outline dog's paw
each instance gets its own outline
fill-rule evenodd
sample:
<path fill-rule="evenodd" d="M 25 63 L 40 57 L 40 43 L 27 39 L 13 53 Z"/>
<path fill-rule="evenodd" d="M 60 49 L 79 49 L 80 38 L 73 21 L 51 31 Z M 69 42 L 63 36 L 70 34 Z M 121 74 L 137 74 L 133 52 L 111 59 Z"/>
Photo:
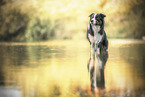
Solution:
<path fill-rule="evenodd" d="M 100 54 L 100 48 L 97 49 L 97 54 Z"/>

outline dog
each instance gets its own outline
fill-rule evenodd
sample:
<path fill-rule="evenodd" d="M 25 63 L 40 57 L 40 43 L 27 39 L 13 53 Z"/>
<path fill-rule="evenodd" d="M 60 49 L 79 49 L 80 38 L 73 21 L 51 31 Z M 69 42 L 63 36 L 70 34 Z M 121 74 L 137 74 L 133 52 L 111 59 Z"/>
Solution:
<path fill-rule="evenodd" d="M 108 51 L 108 42 L 106 34 L 104 30 L 104 17 L 106 17 L 106 15 L 101 13 L 93 13 L 89 15 L 90 19 L 87 30 L 87 38 L 90 43 L 91 47 L 91 56 L 93 56 L 96 54 L 94 53 L 100 54 L 101 50 L 105 50 Z"/>
<path fill-rule="evenodd" d="M 91 47 L 91 54 L 90 59 L 88 64 L 89 78 L 90 76 L 91 85 L 91 89 L 93 93 L 94 89 L 101 88 L 101 89 L 105 88 L 104 71 L 104 67 L 107 61 L 108 57 L 108 42 L 106 34 L 104 30 L 104 18 L 107 16 L 101 13 L 93 13 L 89 15 L 90 19 L 87 30 L 87 38 L 90 43 Z"/>

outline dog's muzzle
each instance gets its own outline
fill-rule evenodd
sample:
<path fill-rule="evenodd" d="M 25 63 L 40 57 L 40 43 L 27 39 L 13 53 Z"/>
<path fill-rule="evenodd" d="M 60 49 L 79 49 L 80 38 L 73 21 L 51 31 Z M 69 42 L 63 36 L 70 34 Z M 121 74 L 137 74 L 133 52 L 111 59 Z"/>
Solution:
<path fill-rule="evenodd" d="M 102 23 L 102 21 L 100 20 L 94 20 L 96 21 L 92 20 L 90 21 L 92 25 L 101 25 Z"/>

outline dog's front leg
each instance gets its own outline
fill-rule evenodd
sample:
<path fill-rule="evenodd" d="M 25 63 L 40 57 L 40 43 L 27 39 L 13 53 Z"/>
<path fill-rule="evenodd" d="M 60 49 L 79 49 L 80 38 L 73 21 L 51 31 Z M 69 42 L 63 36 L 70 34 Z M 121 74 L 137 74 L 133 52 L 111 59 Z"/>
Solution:
<path fill-rule="evenodd" d="M 91 44 L 91 57 L 93 60 L 95 53 L 95 49 L 93 41 Z"/>
<path fill-rule="evenodd" d="M 95 42 L 95 50 L 96 54 L 100 54 L 100 48 L 97 42 Z"/>
<path fill-rule="evenodd" d="M 100 54 L 100 48 L 101 48 L 98 44 L 97 46 L 97 54 Z"/>
<path fill-rule="evenodd" d="M 94 49 L 95 47 L 95 53 L 97 50 L 97 42 L 95 42 Z"/>

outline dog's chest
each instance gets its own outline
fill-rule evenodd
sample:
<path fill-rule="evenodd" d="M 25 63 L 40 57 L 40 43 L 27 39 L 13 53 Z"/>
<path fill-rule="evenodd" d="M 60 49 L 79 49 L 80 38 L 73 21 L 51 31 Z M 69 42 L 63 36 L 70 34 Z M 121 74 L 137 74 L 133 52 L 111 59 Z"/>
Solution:
<path fill-rule="evenodd" d="M 102 35 L 98 33 L 100 30 L 100 26 L 93 26 L 92 28 L 94 32 L 94 36 L 93 39 L 94 37 L 94 42 L 100 43 L 99 42 L 101 41 Z"/>

